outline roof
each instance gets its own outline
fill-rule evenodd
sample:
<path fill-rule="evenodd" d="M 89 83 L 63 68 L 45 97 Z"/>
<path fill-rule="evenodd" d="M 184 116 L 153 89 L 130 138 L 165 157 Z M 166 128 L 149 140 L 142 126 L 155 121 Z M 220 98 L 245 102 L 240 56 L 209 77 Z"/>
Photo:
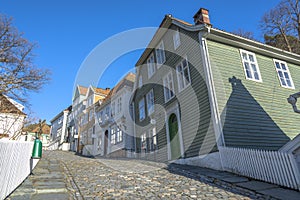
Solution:
<path fill-rule="evenodd" d="M 40 128 L 40 127 L 39 123 L 35 123 L 37 124 L 32 124 L 24 128 L 23 131 L 32 132 L 34 133 L 39 132 Z M 42 123 L 42 133 L 45 134 L 50 134 L 50 125 L 48 125 L 45 121 L 43 122 Z"/>
<path fill-rule="evenodd" d="M 93 89 L 96 95 L 97 94 L 101 94 L 108 95 L 110 91 L 110 88 L 107 88 L 105 89 L 93 87 Z"/>
<path fill-rule="evenodd" d="M 112 88 L 108 94 L 102 102 L 101 106 L 99 107 L 101 108 L 106 105 L 107 105 L 107 104 L 113 95 L 116 93 L 125 86 L 133 87 L 135 80 L 135 76 L 137 76 L 133 73 L 132 72 L 128 73 L 125 77 L 121 79 L 114 88 Z"/>
<path fill-rule="evenodd" d="M 300 55 L 283 50 L 263 43 L 236 35 L 216 28 L 212 28 L 211 24 L 201 24 L 195 25 L 176 18 L 169 14 L 165 16 L 155 34 L 145 50 L 140 57 L 136 64 L 136 67 L 141 66 L 151 53 L 153 48 L 155 48 L 160 41 L 171 25 L 175 25 L 183 29 L 190 31 L 196 31 L 205 33 L 207 34 L 203 34 L 203 37 L 215 40 L 227 44 L 234 45 L 245 48 L 265 54 L 269 55 L 272 54 L 276 54 L 276 57 L 280 58 L 293 63 L 298 64 L 300 63 Z"/>
<path fill-rule="evenodd" d="M 27 115 L 21 111 L 24 107 L 20 104 L 14 101 L 8 97 L 0 94 L 0 113 L 6 113 L 22 115 Z"/>
<path fill-rule="evenodd" d="M 79 86 L 78 84 L 78 90 L 80 95 L 86 95 L 86 94 L 88 90 L 88 88 L 83 86 Z"/>

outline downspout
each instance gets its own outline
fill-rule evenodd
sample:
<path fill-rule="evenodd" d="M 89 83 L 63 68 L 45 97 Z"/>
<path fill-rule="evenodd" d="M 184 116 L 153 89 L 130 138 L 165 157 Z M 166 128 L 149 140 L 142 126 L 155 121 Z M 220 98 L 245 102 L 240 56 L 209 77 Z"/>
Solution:
<path fill-rule="evenodd" d="M 209 97 L 211 109 L 212 113 L 214 130 L 216 138 L 216 141 L 219 152 L 221 166 L 224 171 L 224 166 L 221 152 L 220 151 L 219 147 L 225 147 L 225 144 L 221 120 L 218 108 L 217 98 L 214 85 L 213 79 L 213 75 L 210 62 L 209 55 L 206 38 L 210 33 L 210 26 L 206 26 L 206 32 L 204 33 L 199 32 L 199 38 L 200 48 L 202 56 L 203 66 L 206 77 L 206 81 L 208 88 Z"/>
<path fill-rule="evenodd" d="M 213 76 L 209 55 L 206 38 L 210 33 L 210 27 L 206 26 L 207 31 L 204 33 L 199 32 L 199 38 L 200 46 L 204 68 L 204 70 L 206 77 L 207 87 L 208 85 L 209 96 L 212 113 L 214 121 L 213 122 L 214 126 L 214 130 L 216 134 L 216 138 L 217 146 L 224 146 L 225 148 L 225 142 L 222 127 L 221 120 L 218 107 L 217 98 L 214 85 Z"/>

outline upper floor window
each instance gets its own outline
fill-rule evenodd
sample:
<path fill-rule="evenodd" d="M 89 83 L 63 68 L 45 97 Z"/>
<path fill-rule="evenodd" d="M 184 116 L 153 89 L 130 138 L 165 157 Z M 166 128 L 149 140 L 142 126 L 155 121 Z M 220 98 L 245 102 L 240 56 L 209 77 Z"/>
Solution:
<path fill-rule="evenodd" d="M 163 78 L 164 94 L 165 102 L 167 102 L 172 98 L 174 97 L 174 87 L 172 73 L 171 71 Z"/>
<path fill-rule="evenodd" d="M 245 74 L 247 79 L 256 81 L 260 82 L 262 81 L 259 69 L 257 62 L 256 57 L 254 53 L 243 50 L 240 50 L 240 52 L 244 68 Z"/>
<path fill-rule="evenodd" d="M 154 62 L 154 57 L 153 52 L 148 59 L 147 61 L 148 73 L 148 78 L 152 77 L 156 70 L 155 61 Z"/>
<path fill-rule="evenodd" d="M 141 75 L 140 74 L 138 82 L 138 86 L 139 88 L 142 87 L 143 83 L 143 80 Z"/>
<path fill-rule="evenodd" d="M 119 97 L 117 101 L 117 113 L 120 113 L 122 109 L 122 97 Z"/>
<path fill-rule="evenodd" d="M 281 86 L 286 88 L 290 88 L 294 89 L 294 85 L 286 62 L 274 59 L 274 62 L 275 66 Z"/>
<path fill-rule="evenodd" d="M 110 108 L 108 105 L 105 110 L 105 120 L 109 119 L 110 115 Z"/>
<path fill-rule="evenodd" d="M 174 49 L 176 50 L 180 45 L 181 43 L 180 38 L 180 34 L 178 28 L 175 32 L 174 30 L 173 37 Z"/>
<path fill-rule="evenodd" d="M 112 102 L 111 107 L 111 116 L 114 116 L 115 114 L 115 102 Z"/>
<path fill-rule="evenodd" d="M 139 117 L 140 121 L 144 119 L 145 119 L 145 105 L 144 98 L 142 98 L 139 102 Z"/>
<path fill-rule="evenodd" d="M 185 88 L 191 83 L 190 72 L 187 59 L 185 58 L 180 62 L 176 68 L 177 76 L 178 81 L 179 91 L 181 91 Z"/>
<path fill-rule="evenodd" d="M 154 94 L 153 90 L 153 89 L 149 91 L 151 92 L 148 92 L 146 96 L 147 106 L 148 115 L 152 114 L 154 111 Z"/>
<path fill-rule="evenodd" d="M 92 108 L 89 112 L 89 120 L 92 120 L 94 117 L 93 109 Z"/>
<path fill-rule="evenodd" d="M 155 51 L 157 63 L 158 68 L 159 67 L 164 63 L 166 59 L 165 57 L 164 44 L 162 40 L 161 43 L 156 47 Z"/>

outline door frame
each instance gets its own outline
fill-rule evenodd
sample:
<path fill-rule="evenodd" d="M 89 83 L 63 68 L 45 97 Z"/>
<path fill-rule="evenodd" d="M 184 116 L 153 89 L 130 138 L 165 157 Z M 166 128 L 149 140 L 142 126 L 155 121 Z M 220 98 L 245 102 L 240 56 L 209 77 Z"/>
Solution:
<path fill-rule="evenodd" d="M 169 125 L 169 119 L 172 114 L 175 114 L 177 118 L 178 126 L 178 134 L 180 146 L 181 158 L 184 158 L 184 149 L 182 133 L 180 112 L 179 111 L 179 106 L 177 102 L 176 102 L 166 110 L 165 120 L 166 128 L 167 144 L 168 160 L 171 161 L 171 147 L 170 142 Z"/>

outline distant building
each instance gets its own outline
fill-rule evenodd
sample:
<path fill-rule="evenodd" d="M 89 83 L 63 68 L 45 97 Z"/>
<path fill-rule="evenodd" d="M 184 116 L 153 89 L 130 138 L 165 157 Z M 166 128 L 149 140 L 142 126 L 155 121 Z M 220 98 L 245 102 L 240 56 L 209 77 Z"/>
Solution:
<path fill-rule="evenodd" d="M 24 106 L 8 97 L 4 95 L 0 95 L 0 140 L 1 138 L 14 139 L 19 139 L 17 138 L 21 136 L 23 125 L 24 127 L 24 121 L 26 117 L 26 116 L 25 112 L 23 114 Z"/>

